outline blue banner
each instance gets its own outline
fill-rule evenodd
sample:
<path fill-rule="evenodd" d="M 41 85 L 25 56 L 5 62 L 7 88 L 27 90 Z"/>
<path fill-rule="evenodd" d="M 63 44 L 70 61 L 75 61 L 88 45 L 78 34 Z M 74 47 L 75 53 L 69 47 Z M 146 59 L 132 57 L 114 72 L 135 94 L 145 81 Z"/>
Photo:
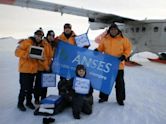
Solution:
<path fill-rule="evenodd" d="M 81 48 L 73 45 L 71 45 L 62 41 L 61 40 L 58 44 L 58 45 L 52 66 L 53 73 L 59 74 L 59 75 L 64 77 L 68 79 L 75 77 L 75 69 L 78 64 L 83 64 L 86 68 L 87 69 L 86 78 L 90 79 L 92 85 L 94 89 L 99 90 L 107 94 L 110 94 L 111 91 L 115 80 L 117 75 L 118 70 L 120 61 L 115 57 L 99 52 L 93 51 L 85 48 Z"/>

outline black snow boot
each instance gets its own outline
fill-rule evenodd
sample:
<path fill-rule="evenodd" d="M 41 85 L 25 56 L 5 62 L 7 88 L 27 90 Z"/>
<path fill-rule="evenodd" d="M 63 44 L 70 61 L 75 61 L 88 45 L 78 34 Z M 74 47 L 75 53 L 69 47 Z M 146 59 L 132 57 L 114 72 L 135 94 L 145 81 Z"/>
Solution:
<path fill-rule="evenodd" d="M 78 114 L 73 114 L 73 117 L 76 119 L 80 119 L 80 115 Z"/>
<path fill-rule="evenodd" d="M 35 108 L 35 107 L 31 102 L 27 102 L 29 103 L 26 103 L 26 106 L 31 109 L 34 110 Z"/>
<path fill-rule="evenodd" d="M 117 101 L 120 106 L 124 106 L 124 102 L 122 101 Z"/>
<path fill-rule="evenodd" d="M 107 102 L 109 100 L 103 99 L 99 99 L 98 102 L 100 103 Z"/>
<path fill-rule="evenodd" d="M 26 111 L 26 109 L 24 105 L 20 103 L 19 104 L 18 102 L 17 107 L 20 111 Z"/>
<path fill-rule="evenodd" d="M 55 119 L 50 117 L 48 118 L 43 118 L 43 124 L 47 124 L 55 122 Z"/>

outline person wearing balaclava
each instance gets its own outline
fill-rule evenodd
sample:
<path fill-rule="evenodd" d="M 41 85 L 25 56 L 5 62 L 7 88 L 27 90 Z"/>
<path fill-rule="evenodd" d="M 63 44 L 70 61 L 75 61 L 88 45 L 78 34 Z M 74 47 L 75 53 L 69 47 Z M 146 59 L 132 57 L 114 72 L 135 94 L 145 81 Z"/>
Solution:
<path fill-rule="evenodd" d="M 122 33 L 118 27 L 114 22 L 109 28 L 106 35 L 102 38 L 102 40 L 99 45 L 97 49 L 94 50 L 99 51 L 113 56 L 118 57 L 121 62 L 120 61 L 118 73 L 115 82 L 116 82 L 115 86 L 116 92 L 116 99 L 118 104 L 120 105 L 124 105 L 124 101 L 126 96 L 125 95 L 125 87 L 124 76 L 124 72 L 125 60 L 130 56 L 132 47 L 131 43 Z M 99 97 L 99 103 L 105 102 L 108 101 L 108 97 L 110 96 L 102 92 L 100 92 Z"/>
<path fill-rule="evenodd" d="M 45 36 L 45 40 L 51 45 L 53 51 L 55 51 L 56 48 L 58 43 L 58 37 L 55 36 L 55 32 L 53 30 L 49 30 L 47 33 L 46 38 Z"/>

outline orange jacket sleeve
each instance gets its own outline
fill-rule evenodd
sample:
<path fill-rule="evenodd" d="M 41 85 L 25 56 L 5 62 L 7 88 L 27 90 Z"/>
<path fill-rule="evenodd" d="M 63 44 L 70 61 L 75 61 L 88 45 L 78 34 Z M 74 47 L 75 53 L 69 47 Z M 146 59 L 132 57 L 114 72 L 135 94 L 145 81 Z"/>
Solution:
<path fill-rule="evenodd" d="M 15 51 L 15 55 L 18 57 L 23 58 L 28 58 L 29 54 L 29 49 L 31 45 L 31 41 L 27 40 L 25 40 L 21 42 L 17 47 Z"/>
<path fill-rule="evenodd" d="M 132 45 L 130 41 L 126 38 L 125 37 L 124 44 L 124 49 L 123 56 L 124 54 L 126 58 L 130 56 L 132 48 Z"/>

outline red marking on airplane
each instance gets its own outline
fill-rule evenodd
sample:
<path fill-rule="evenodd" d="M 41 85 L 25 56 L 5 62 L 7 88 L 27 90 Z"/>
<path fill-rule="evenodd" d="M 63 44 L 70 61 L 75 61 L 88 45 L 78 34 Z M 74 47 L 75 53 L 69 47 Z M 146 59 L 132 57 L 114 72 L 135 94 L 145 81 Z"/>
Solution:
<path fill-rule="evenodd" d="M 157 58 L 159 59 L 149 59 L 150 61 L 154 62 L 163 63 L 161 64 L 166 64 L 166 60 L 164 60 Z"/>
<path fill-rule="evenodd" d="M 0 3 L 9 4 L 14 4 L 16 0 L 0 0 Z"/>
<path fill-rule="evenodd" d="M 132 61 L 126 61 L 125 64 L 127 66 L 142 66 L 142 65 L 136 62 Z"/>

